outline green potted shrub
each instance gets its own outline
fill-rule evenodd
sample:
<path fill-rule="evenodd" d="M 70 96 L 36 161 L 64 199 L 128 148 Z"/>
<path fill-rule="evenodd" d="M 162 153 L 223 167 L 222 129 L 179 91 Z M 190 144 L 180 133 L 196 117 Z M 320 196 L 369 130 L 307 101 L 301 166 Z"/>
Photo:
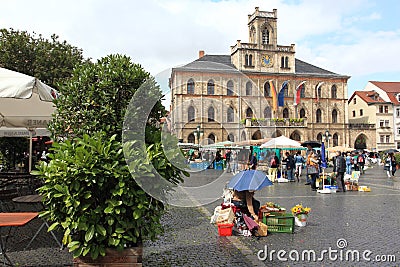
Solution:
<path fill-rule="evenodd" d="M 61 97 L 55 101 L 57 113 L 50 125 L 51 132 L 61 141 L 53 143 L 49 164 L 42 162 L 34 173 L 43 179 L 44 184 L 38 191 L 43 195 L 46 208 L 41 215 L 52 222 L 50 229 L 60 230 L 64 233 L 63 242 L 73 254 L 75 264 L 94 264 L 111 261 L 115 264 L 120 260 L 125 262 L 128 258 L 140 264 L 142 252 L 141 244 L 144 239 L 155 239 L 162 231 L 160 219 L 165 210 L 164 203 L 150 195 L 139 186 L 130 167 L 141 176 L 152 176 L 156 170 L 166 180 L 174 184 L 182 181 L 181 174 L 186 174 L 169 162 L 162 147 L 160 130 L 155 123 L 166 113 L 160 101 L 162 96 L 161 91 L 149 74 L 138 65 L 131 62 L 129 57 L 118 55 L 112 55 L 101 59 L 95 63 L 85 63 L 75 69 L 72 78 L 60 86 Z M 132 158 L 127 162 L 124 153 L 122 137 L 124 117 L 129 101 L 146 79 L 153 85 L 148 88 L 153 98 L 157 100 L 148 118 L 143 118 L 146 127 L 143 133 L 143 145 L 130 148 L 130 152 L 141 156 Z M 163 188 L 162 193 L 168 194 L 168 189 Z"/>

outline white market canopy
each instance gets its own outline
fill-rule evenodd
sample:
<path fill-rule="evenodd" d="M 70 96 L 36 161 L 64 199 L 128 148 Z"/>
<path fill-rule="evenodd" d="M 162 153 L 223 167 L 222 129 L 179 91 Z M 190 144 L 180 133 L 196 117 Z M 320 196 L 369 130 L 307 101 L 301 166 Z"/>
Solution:
<path fill-rule="evenodd" d="M 36 78 L 20 73 L 3 68 L 0 68 L 0 137 L 30 137 L 30 156 L 32 153 L 32 136 L 49 136 L 50 134 L 46 127 L 52 118 L 52 114 L 57 110 L 52 102 L 57 96 L 57 91 L 43 83 Z"/>
<path fill-rule="evenodd" d="M 300 142 L 293 140 L 284 136 L 280 136 L 275 138 L 274 138 L 261 145 L 261 148 L 278 148 L 282 149 L 289 148 L 302 148 Z"/>

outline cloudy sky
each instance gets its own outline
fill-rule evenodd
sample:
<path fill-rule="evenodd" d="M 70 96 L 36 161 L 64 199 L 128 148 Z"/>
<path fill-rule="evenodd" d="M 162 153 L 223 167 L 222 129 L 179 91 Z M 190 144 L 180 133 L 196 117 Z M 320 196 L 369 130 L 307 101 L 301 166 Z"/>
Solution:
<path fill-rule="evenodd" d="M 392 0 L 233 0 L 220 1 L 216 0 L 113 0 L 76 0 L 62 1 L 40 0 L 0 0 L 0 27 L 39 33 L 48 39 L 53 32 L 71 44 L 83 49 L 85 57 L 97 59 L 112 53 L 128 54 L 135 63 L 139 63 L 148 71 L 155 76 L 169 68 L 191 62 L 197 58 L 199 50 L 205 50 L 206 54 L 230 54 L 230 47 L 239 39 L 243 42 L 248 42 L 247 15 L 253 13 L 256 6 L 265 11 L 278 10 L 278 44 L 285 45 L 296 44 L 296 58 L 337 73 L 352 76 L 348 84 L 349 96 L 356 90 L 362 90 L 369 80 L 388 81 L 400 81 L 400 21 L 399 17 L 400 1 Z"/>

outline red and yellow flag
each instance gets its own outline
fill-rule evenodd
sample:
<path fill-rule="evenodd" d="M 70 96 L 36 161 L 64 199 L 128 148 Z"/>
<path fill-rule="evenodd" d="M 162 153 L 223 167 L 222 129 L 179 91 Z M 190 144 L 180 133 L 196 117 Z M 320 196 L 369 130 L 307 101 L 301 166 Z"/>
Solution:
<path fill-rule="evenodd" d="M 273 111 L 277 111 L 278 107 L 278 104 L 277 93 L 276 89 L 272 80 L 269 81 L 271 91 L 272 101 Z"/>

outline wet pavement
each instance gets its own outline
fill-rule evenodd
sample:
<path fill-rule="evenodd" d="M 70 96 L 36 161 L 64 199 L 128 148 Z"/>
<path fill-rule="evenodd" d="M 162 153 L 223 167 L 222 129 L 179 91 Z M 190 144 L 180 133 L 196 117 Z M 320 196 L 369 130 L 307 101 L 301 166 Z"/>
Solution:
<path fill-rule="evenodd" d="M 233 174 L 212 170 L 201 173 L 196 173 L 186 180 L 185 186 L 196 187 L 218 180 L 213 186 L 214 198 L 200 199 L 199 202 L 208 204 L 199 207 L 187 208 L 170 207 L 162 220 L 166 232 L 155 242 L 145 241 L 144 250 L 143 266 L 399 266 L 400 258 L 400 228 L 400 178 L 388 179 L 382 166 L 375 166 L 360 177 L 360 184 L 371 187 L 371 192 L 348 191 L 344 193 L 322 194 L 312 191 L 309 186 L 304 185 L 304 175 L 302 183 L 279 183 L 256 192 L 255 196 L 263 204 L 268 201 L 276 202 L 288 210 L 293 206 L 299 203 L 312 208 L 305 227 L 295 227 L 295 233 L 272 233 L 262 238 L 237 236 L 227 237 L 219 237 L 217 227 L 209 223 L 210 217 L 215 207 L 221 203 L 222 190 Z M 38 219 L 29 227 L 19 229 L 15 237 L 9 239 L 10 258 L 21 266 L 67 266 L 72 264 L 72 257 L 68 251 L 59 249 L 48 233 L 42 232 L 29 250 L 25 251 L 21 249 L 34 228 L 42 222 Z"/>

